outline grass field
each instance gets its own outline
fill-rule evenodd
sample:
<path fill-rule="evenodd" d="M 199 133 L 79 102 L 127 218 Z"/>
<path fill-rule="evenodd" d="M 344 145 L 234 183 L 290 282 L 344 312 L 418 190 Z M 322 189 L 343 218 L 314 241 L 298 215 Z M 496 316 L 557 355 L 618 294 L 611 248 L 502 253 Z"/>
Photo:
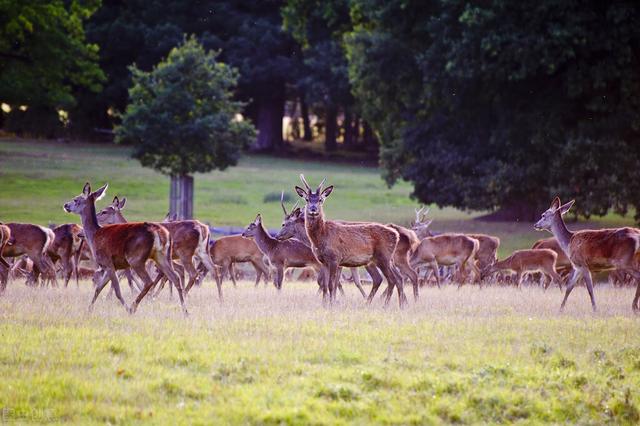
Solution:
<path fill-rule="evenodd" d="M 116 195 L 128 197 L 126 211 L 128 220 L 161 220 L 168 210 L 169 178 L 141 166 L 129 157 L 129 149 L 121 146 L 71 143 L 0 138 L 0 221 L 17 221 L 43 224 L 77 222 L 79 217 L 63 212 L 61 205 L 80 192 L 85 181 L 90 180 L 95 188 L 107 181 L 110 185 L 107 195 L 100 205 L 105 205 Z M 326 176 L 336 189 L 326 203 L 326 213 L 329 218 L 352 220 L 370 220 L 408 224 L 414 217 L 414 208 L 418 205 L 408 197 L 412 189 L 409 184 L 401 182 L 391 189 L 387 188 L 376 168 L 355 165 L 305 161 L 251 155 L 243 157 L 238 166 L 223 172 L 215 172 L 195 176 L 195 213 L 197 218 L 216 226 L 245 226 L 260 212 L 269 228 L 279 228 L 282 218 L 279 202 L 280 190 L 285 190 L 290 197 L 289 206 L 297 199 L 292 187 L 299 183 L 298 173 L 304 173 L 313 185 Z M 480 213 L 464 212 L 450 208 L 440 209 L 432 205 L 430 214 L 435 220 L 431 228 L 437 231 L 484 232 L 499 236 L 502 240 L 499 256 L 506 256 L 515 249 L 528 248 L 535 240 L 548 235 L 535 232 L 530 223 L 489 223 L 469 220 Z M 610 215 L 591 222 L 581 222 L 571 227 L 632 225 L 632 218 Z M 264 202 L 267 194 L 270 201 Z"/>
<path fill-rule="evenodd" d="M 184 319 L 176 302 L 165 293 L 155 300 L 145 300 L 135 316 L 129 316 L 114 299 L 101 298 L 91 314 L 85 310 L 92 294 L 90 282 L 83 282 L 80 289 L 31 289 L 16 281 L 0 299 L 0 422 L 34 423 L 119 424 L 370 424 L 508 423 L 633 424 L 640 422 L 640 326 L 630 307 L 634 290 L 597 286 L 598 313 L 592 313 L 585 288 L 575 289 L 564 313 L 557 312 L 562 295 L 558 290 L 464 287 L 423 290 L 421 300 L 400 311 L 396 300 L 386 309 L 379 300 L 367 307 L 353 287 L 334 307 L 323 307 L 313 283 L 287 283 L 280 294 L 272 286 L 255 288 L 246 280 L 236 289 L 226 284 L 224 305 L 218 301 L 211 283 L 192 292 L 187 302 L 191 315 Z M 115 195 L 128 197 L 127 214 L 131 220 L 160 220 L 167 209 L 168 179 L 138 165 L 123 147 L 21 140 L 0 138 L 0 220 L 45 223 L 78 222 L 78 217 L 64 213 L 60 205 L 79 193 L 86 179 L 96 186 L 108 181 L 110 188 L 103 206 Z M 387 221 L 406 224 L 413 218 L 414 202 L 409 199 L 410 186 L 402 183 L 388 190 L 374 168 L 246 155 L 237 168 L 196 176 L 196 217 L 215 225 L 245 226 L 260 211 L 267 225 L 276 229 L 281 221 L 279 191 L 288 190 L 292 205 L 299 172 L 304 172 L 313 184 L 325 176 L 337 187 L 325 206 L 329 218 Z M 487 232 L 502 237 L 501 257 L 545 235 L 533 231 L 530 223 L 487 223 L 471 220 L 475 214 L 432 207 L 435 231 Z M 630 218 L 608 217 L 569 225 L 575 227 L 631 224 Z"/>
<path fill-rule="evenodd" d="M 193 291 L 188 301 L 191 317 L 183 319 L 176 301 L 165 292 L 156 301 L 144 301 L 135 317 L 129 316 L 115 299 L 99 299 L 93 313 L 85 311 L 90 295 L 90 283 L 82 283 L 81 289 L 29 289 L 21 284 L 11 286 L 0 300 L 0 421 L 133 424 L 147 421 L 158 424 L 363 424 L 504 423 L 634 424 L 640 421 L 640 328 L 630 309 L 632 289 L 596 288 L 599 312 L 592 314 L 584 287 L 574 291 L 564 314 L 559 314 L 560 290 L 496 288 L 424 289 L 420 301 L 400 312 L 395 298 L 388 309 L 378 300 L 368 307 L 353 288 L 333 308 L 324 308 L 311 283 L 286 283 L 280 295 L 270 286 L 256 289 L 246 280 L 236 288 L 225 286 L 225 304 L 219 304 L 212 283 Z"/>

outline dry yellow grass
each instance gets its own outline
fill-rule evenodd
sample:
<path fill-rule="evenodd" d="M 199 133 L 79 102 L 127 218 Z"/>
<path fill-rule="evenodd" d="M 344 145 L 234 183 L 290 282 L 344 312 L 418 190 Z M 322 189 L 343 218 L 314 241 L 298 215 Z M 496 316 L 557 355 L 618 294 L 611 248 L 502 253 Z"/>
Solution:
<path fill-rule="evenodd" d="M 128 315 L 115 299 L 100 298 L 91 314 L 86 309 L 92 293 L 88 282 L 79 289 L 32 289 L 15 282 L 0 299 L 0 419 L 83 423 L 211 423 L 240 424 L 430 423 L 553 422 L 592 423 L 638 421 L 640 370 L 640 321 L 629 309 L 634 290 L 597 286 L 598 313 L 591 313 L 585 288 L 576 288 L 564 313 L 557 312 L 562 294 L 557 288 L 545 292 L 538 288 L 469 287 L 424 288 L 420 300 L 399 311 L 396 297 L 387 309 L 379 300 L 367 307 L 352 285 L 334 307 L 323 307 L 314 283 L 286 283 L 279 294 L 272 286 L 255 288 L 245 280 L 236 288 L 225 285 L 225 303 L 218 302 L 212 283 L 194 290 L 187 301 L 191 317 L 183 319 L 177 301 L 165 292 L 157 300 L 146 299 L 135 316 Z"/>

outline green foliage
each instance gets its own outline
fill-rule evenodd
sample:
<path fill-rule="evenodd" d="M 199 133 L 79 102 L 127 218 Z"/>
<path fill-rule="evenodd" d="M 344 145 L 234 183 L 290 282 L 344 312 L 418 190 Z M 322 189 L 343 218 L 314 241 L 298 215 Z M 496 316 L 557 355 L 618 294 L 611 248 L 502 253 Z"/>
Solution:
<path fill-rule="evenodd" d="M 100 5 L 100 0 L 72 1 L 53 0 L 47 1 L 0 1 L 0 101 L 15 105 L 25 105 L 43 107 L 69 107 L 75 103 L 74 90 L 82 87 L 97 93 L 105 76 L 98 65 L 98 45 L 86 42 L 83 24 Z"/>
<path fill-rule="evenodd" d="M 133 157 L 139 159 L 142 165 L 169 175 L 185 175 L 217 169 L 223 170 L 229 166 L 237 164 L 242 148 L 248 145 L 255 135 L 255 130 L 249 122 L 235 118 L 242 108 L 242 103 L 232 100 L 234 88 L 238 79 L 238 72 L 228 65 L 216 61 L 217 53 L 208 52 L 192 37 L 170 51 L 166 59 L 148 73 L 132 66 L 133 85 L 129 92 L 130 103 L 122 117 L 122 124 L 116 127 L 117 142 L 134 144 Z"/>
<path fill-rule="evenodd" d="M 382 160 L 390 184 L 400 177 L 415 183 L 414 196 L 421 201 L 472 209 L 490 209 L 524 203 L 535 214 L 554 195 L 577 198 L 576 209 L 583 214 L 605 214 L 610 207 L 622 213 L 630 206 L 640 206 L 639 168 L 640 146 L 635 142 L 640 135 L 640 75 L 637 71 L 640 60 L 640 6 L 635 2 L 603 2 L 542 1 L 535 4 L 494 0 L 473 5 L 463 1 L 398 1 L 354 0 L 351 11 L 355 24 L 347 39 L 351 81 L 366 118 L 372 122 L 383 143 Z"/>

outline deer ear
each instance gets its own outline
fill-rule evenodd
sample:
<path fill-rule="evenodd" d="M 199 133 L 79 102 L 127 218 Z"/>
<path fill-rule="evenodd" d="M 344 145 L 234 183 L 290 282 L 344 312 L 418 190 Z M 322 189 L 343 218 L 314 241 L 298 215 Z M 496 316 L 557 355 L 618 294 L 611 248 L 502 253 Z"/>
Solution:
<path fill-rule="evenodd" d="M 321 195 L 326 198 L 327 197 L 331 194 L 334 188 L 334 186 L 332 185 L 326 188 L 322 191 Z"/>
<path fill-rule="evenodd" d="M 259 214 L 257 214 L 256 219 L 255 217 L 254 223 L 257 224 L 261 223 L 261 215 Z"/>
<path fill-rule="evenodd" d="M 108 184 L 106 184 L 91 194 L 94 199 L 94 201 L 97 201 L 101 199 L 106 193 L 107 187 L 108 189 Z"/>
<path fill-rule="evenodd" d="M 559 197 L 556 196 L 553 200 L 550 206 L 550 209 L 556 210 L 559 208 L 560 208 L 561 203 Z"/>
<path fill-rule="evenodd" d="M 119 209 L 123 209 L 125 205 L 127 200 L 126 201 L 126 197 L 122 197 L 124 198 L 120 201 L 118 208 L 119 206 Z"/>
<path fill-rule="evenodd" d="M 572 200 L 559 207 L 560 213 L 563 215 L 568 212 L 575 202 L 575 200 Z"/>
<path fill-rule="evenodd" d="M 82 193 L 83 195 L 88 196 L 90 195 L 91 191 L 91 186 L 89 182 L 86 182 L 83 188 Z"/>
<path fill-rule="evenodd" d="M 115 205 L 113 206 L 118 207 L 119 203 L 119 198 L 116 196 L 115 195 L 112 201 L 112 205 Z"/>
<path fill-rule="evenodd" d="M 307 194 L 305 190 L 298 186 L 295 186 L 295 190 L 300 197 L 305 198 L 306 198 Z"/>

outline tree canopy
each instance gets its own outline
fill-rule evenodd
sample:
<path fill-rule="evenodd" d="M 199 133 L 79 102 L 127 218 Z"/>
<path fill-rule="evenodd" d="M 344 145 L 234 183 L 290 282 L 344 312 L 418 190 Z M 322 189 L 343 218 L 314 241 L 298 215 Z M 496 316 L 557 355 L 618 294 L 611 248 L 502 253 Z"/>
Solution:
<path fill-rule="evenodd" d="M 74 90 L 81 87 L 97 92 L 101 89 L 101 83 L 104 79 L 104 75 L 98 64 L 98 45 L 86 42 L 83 24 L 100 5 L 100 0 L 70 1 L 6 1 L 0 2 L 0 101 L 16 106 L 23 105 L 54 108 L 69 107 L 75 103 Z"/>
<path fill-rule="evenodd" d="M 577 198 L 580 214 L 603 214 L 612 206 L 623 213 L 629 205 L 640 209 L 637 185 L 640 153 L 637 142 L 640 120 L 640 24 L 640 6 L 635 2 L 562 1 L 518 2 L 495 0 L 474 4 L 462 1 L 398 1 L 353 0 L 351 12 L 356 21 L 353 32 L 347 36 L 351 81 L 366 118 L 373 124 L 383 143 L 382 160 L 389 183 L 400 177 L 414 183 L 414 196 L 424 202 L 473 209 L 511 208 L 517 218 L 529 219 L 554 195 Z"/>
<path fill-rule="evenodd" d="M 249 122 L 239 119 L 238 115 L 244 104 L 233 100 L 233 92 L 239 77 L 237 70 L 216 60 L 218 53 L 208 52 L 192 37 L 170 51 L 166 59 L 162 61 L 149 72 L 143 71 L 132 65 L 133 84 L 129 91 L 130 102 L 122 116 L 122 123 L 116 127 L 117 140 L 134 145 L 133 157 L 138 159 L 143 166 L 151 167 L 162 173 L 175 176 L 226 168 L 237 163 L 242 149 L 250 143 L 255 135 L 255 130 Z"/>

